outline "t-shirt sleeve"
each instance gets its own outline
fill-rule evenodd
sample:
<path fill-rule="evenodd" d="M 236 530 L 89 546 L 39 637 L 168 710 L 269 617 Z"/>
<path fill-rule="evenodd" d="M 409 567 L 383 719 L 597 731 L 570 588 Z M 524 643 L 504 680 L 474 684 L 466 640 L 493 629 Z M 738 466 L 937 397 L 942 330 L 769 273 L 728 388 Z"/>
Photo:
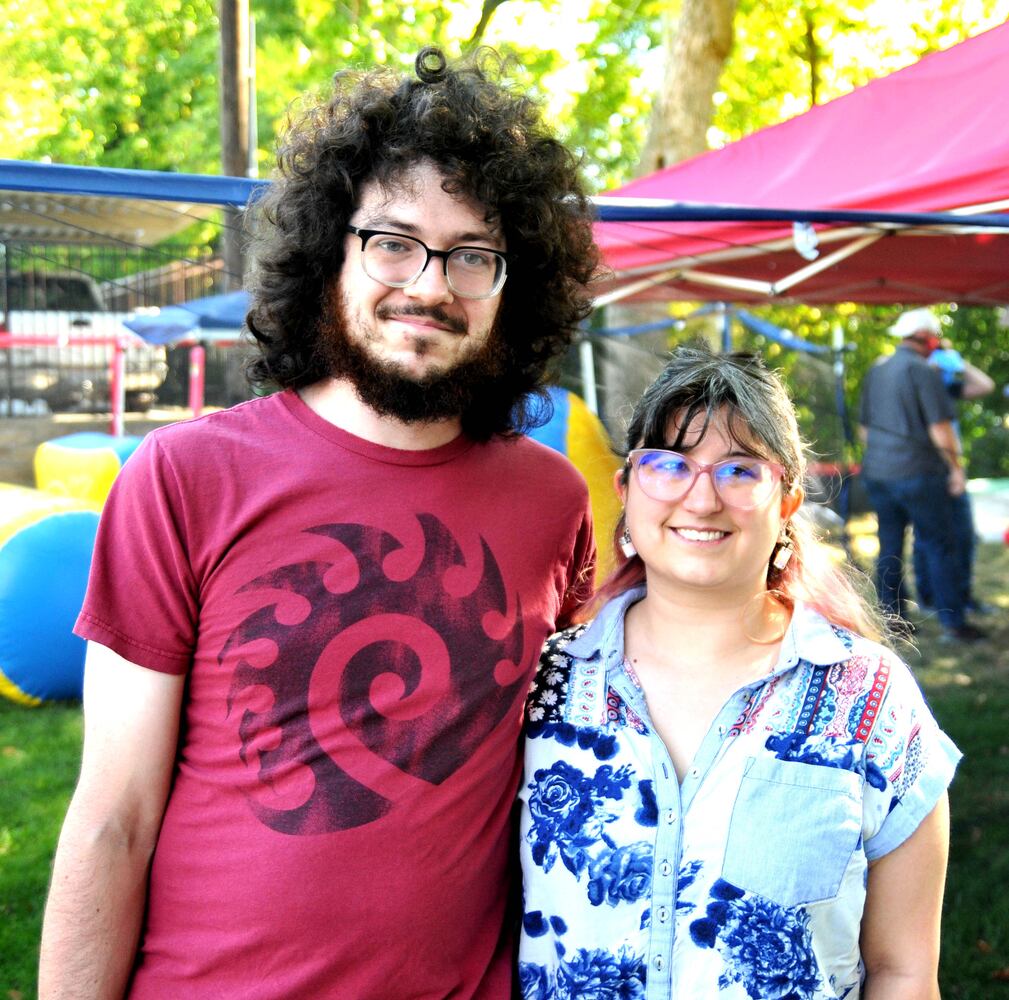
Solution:
<path fill-rule="evenodd" d="M 925 421 L 929 425 L 954 420 L 956 415 L 955 408 L 939 371 L 933 367 L 926 365 L 918 365 L 909 369 L 909 375 L 914 380 L 916 392 Z"/>
<path fill-rule="evenodd" d="M 884 856 L 905 841 L 932 810 L 951 782 L 961 754 L 950 738 L 941 730 L 933 717 L 915 680 L 904 663 L 895 657 L 890 661 L 890 676 L 874 728 L 866 745 L 867 785 L 865 850 L 870 861 Z"/>
<path fill-rule="evenodd" d="M 865 375 L 859 400 L 858 417 L 857 416 L 858 423 L 862 426 L 867 427 L 871 426 L 871 385 L 873 377 L 873 372 L 871 368 Z"/>
<path fill-rule="evenodd" d="M 556 625 L 557 629 L 562 629 L 570 624 L 571 617 L 577 609 L 590 600 L 594 591 L 594 582 L 596 559 L 596 551 L 592 521 L 591 510 L 586 506 L 576 538 L 568 573 L 567 585 Z"/>
<path fill-rule="evenodd" d="M 135 664 L 166 673 L 181 674 L 189 668 L 195 638 L 198 602 L 178 481 L 154 434 L 148 436 L 120 472 L 109 495 L 100 521 L 85 599 L 74 630 L 79 637 L 102 644 Z"/>

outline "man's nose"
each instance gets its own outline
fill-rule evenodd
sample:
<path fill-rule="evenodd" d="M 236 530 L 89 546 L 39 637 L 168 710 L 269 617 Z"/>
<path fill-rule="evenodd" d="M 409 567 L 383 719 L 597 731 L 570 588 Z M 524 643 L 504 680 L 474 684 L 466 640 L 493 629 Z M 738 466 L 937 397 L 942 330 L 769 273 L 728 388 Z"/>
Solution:
<path fill-rule="evenodd" d="M 445 269 L 445 262 L 441 259 L 432 256 L 428 261 L 424 269 L 415 282 L 404 288 L 404 292 L 410 297 L 420 301 L 432 303 L 448 302 L 454 299 L 453 293 L 448 285 Z"/>

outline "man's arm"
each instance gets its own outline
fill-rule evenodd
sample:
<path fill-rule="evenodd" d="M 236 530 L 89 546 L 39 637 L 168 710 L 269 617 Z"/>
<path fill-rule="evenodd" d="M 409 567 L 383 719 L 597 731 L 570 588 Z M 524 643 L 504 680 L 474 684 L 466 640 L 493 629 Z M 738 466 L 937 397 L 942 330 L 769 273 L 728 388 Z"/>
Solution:
<path fill-rule="evenodd" d="M 948 800 L 945 792 L 936 807 L 905 842 L 870 866 L 865 910 L 862 919 L 860 945 L 866 973 L 862 1000 L 939 1000 L 938 970 L 941 914 L 949 841 L 949 819 Z"/>
<path fill-rule="evenodd" d="M 964 493 L 966 488 L 966 475 L 962 463 L 961 447 L 959 437 L 955 428 L 951 421 L 943 421 L 936 423 L 930 424 L 928 430 L 930 438 L 946 464 L 949 472 L 948 491 L 952 496 L 958 496 Z"/>
<path fill-rule="evenodd" d="M 158 835 L 173 772 L 185 678 L 142 668 L 101 645 L 89 642 L 84 681 L 84 743 L 81 773 L 60 837 L 43 925 L 39 982 L 39 1000 L 112 1000 L 123 995 L 134 961 L 146 896 L 149 864 Z"/>
<path fill-rule="evenodd" d="M 970 363 L 964 362 L 963 374 L 964 378 L 962 391 L 961 395 L 963 399 L 975 399 L 991 393 L 995 387 L 994 381 L 985 373 Z"/>

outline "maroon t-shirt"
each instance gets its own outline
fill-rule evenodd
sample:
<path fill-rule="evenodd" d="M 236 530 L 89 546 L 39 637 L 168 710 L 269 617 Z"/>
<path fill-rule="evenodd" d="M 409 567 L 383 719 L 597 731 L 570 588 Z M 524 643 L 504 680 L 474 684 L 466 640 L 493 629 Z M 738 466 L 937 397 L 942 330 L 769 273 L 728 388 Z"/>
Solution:
<path fill-rule="evenodd" d="M 506 908 L 510 876 L 510 814 L 518 780 L 520 709 L 543 641 L 590 585 L 593 546 L 586 486 L 565 458 L 525 438 L 477 444 L 463 437 L 433 451 L 401 451 L 368 443 L 328 424 L 289 391 L 152 433 L 126 465 L 105 508 L 78 633 L 151 670 L 190 675 L 176 773 L 152 868 L 148 910 L 130 997 L 375 999 L 509 998 L 512 955 Z"/>

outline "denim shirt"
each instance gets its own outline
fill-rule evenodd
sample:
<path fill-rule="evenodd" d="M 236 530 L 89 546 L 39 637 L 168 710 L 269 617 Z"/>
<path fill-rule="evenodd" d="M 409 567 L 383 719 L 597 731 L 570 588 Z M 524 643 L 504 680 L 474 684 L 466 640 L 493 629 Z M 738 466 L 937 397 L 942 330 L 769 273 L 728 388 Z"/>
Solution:
<path fill-rule="evenodd" d="M 665 746 L 650 722 L 643 692 L 624 664 L 623 622 L 626 609 L 644 595 L 640 588 L 608 602 L 593 622 L 559 633 L 547 641 L 526 710 L 525 776 L 520 789 L 523 898 L 520 979 L 525 1000 L 820 1000 L 859 997 L 863 970 L 858 946 L 869 862 L 897 848 L 932 810 L 953 776 L 960 752 L 937 726 L 907 666 L 888 649 L 835 626 L 802 604 L 796 607 L 774 671 L 734 692 L 713 721 L 680 785 Z"/>

